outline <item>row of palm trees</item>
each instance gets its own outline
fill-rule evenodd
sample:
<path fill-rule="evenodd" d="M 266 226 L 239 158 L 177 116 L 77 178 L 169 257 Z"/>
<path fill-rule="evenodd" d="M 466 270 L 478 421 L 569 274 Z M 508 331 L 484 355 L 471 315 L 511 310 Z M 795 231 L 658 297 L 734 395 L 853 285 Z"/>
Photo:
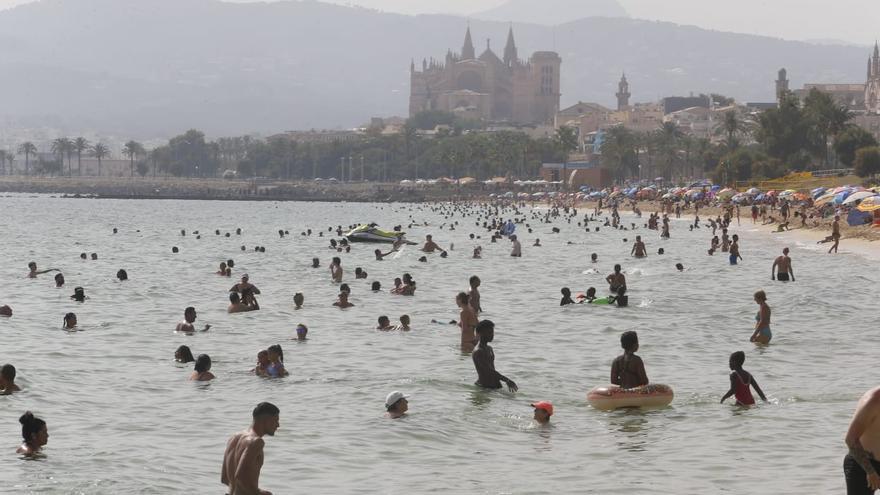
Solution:
<path fill-rule="evenodd" d="M 68 176 L 72 176 L 72 156 L 76 155 L 78 166 L 78 175 L 82 176 L 82 159 L 83 153 L 98 160 L 97 176 L 101 175 L 102 161 L 111 155 L 111 151 L 108 146 L 100 142 L 92 144 L 89 140 L 79 137 L 72 139 L 64 137 L 53 140 L 51 144 L 51 152 L 57 156 L 62 170 L 66 155 L 68 166 Z M 16 156 L 23 155 L 25 159 L 25 175 L 30 175 L 30 161 L 32 156 L 36 156 L 38 152 L 37 146 L 31 141 L 21 143 L 16 152 L 4 150 L 0 150 L 0 166 L 5 170 L 5 166 L 8 161 L 11 173 L 13 169 L 13 163 Z M 130 159 L 130 175 L 133 176 L 135 160 L 147 153 L 142 144 L 132 140 L 125 144 L 121 153 Z"/>

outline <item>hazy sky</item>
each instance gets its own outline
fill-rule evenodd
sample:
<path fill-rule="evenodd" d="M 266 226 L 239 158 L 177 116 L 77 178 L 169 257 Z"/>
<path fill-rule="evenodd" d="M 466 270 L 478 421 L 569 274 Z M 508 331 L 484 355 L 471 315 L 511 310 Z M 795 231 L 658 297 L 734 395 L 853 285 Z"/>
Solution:
<path fill-rule="evenodd" d="M 618 0 L 633 17 L 695 25 L 709 29 L 758 34 L 802 40 L 833 39 L 862 44 L 868 44 L 880 37 L 880 1 L 875 0 L 626 0 Z M 467 15 L 499 5 L 506 0 L 330 0 L 335 3 L 359 5 L 376 9 L 410 14 L 443 12 Z M 0 0 L 0 8 L 5 8 L 35 0 Z M 264 0 L 226 0 L 240 2 L 252 2 Z M 541 5 L 541 0 L 534 0 L 536 5 Z"/>

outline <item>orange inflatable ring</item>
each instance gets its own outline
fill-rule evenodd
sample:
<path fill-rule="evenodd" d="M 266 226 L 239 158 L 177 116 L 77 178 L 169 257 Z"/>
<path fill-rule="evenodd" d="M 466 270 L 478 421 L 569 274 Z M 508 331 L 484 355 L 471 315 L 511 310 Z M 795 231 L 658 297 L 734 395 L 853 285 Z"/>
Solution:
<path fill-rule="evenodd" d="M 587 395 L 587 399 L 591 406 L 600 410 L 610 410 L 629 407 L 663 407 L 668 405 L 672 402 L 674 395 L 673 389 L 667 385 L 659 384 L 650 384 L 645 386 L 628 389 L 623 389 L 615 385 L 602 386 L 592 389 Z"/>

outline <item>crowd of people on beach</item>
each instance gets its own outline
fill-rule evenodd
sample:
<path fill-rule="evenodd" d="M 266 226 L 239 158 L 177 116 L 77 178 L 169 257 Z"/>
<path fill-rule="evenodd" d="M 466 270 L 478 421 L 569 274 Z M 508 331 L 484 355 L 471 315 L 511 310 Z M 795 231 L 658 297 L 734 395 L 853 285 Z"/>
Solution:
<path fill-rule="evenodd" d="M 602 227 L 621 233 L 639 229 L 636 223 L 622 224 L 618 203 L 603 204 L 601 199 L 592 214 L 579 212 L 575 204 L 555 204 L 545 210 L 532 209 L 529 216 L 521 204 L 440 205 L 436 210 L 476 216 L 478 229 L 485 231 L 491 244 L 507 239 L 511 246 L 510 257 L 524 256 L 517 229 L 534 234 L 530 222 L 548 223 L 561 221 L 595 233 Z M 431 321 L 460 327 L 459 351 L 470 355 L 477 378 L 474 385 L 487 389 L 506 389 L 513 394 L 520 389 L 514 380 L 496 370 L 493 346 L 497 325 L 490 319 L 481 319 L 481 278 L 475 274 L 468 279 L 468 290 L 455 293 L 454 301 L 459 311 L 458 321 Z M 265 401 L 254 408 L 251 427 L 229 439 L 222 466 L 222 480 L 233 493 L 269 493 L 258 488 L 264 435 L 272 436 L 279 426 L 280 408 Z M 879 465 L 871 453 L 880 451 L 880 422 L 874 421 L 880 411 L 880 391 L 875 390 L 861 402 L 846 442 L 851 448 L 845 464 L 847 483 L 850 493 L 872 493 L 868 490 L 880 487 Z M 742 260 L 739 235 L 729 233 L 740 220 L 739 206 L 729 205 L 718 215 L 701 223 L 697 207 L 688 230 L 711 229 L 710 256 L 719 251 L 727 254 L 730 266 Z M 640 343 L 636 331 L 626 331 L 619 337 L 623 353 L 611 362 L 610 383 L 622 389 L 634 389 L 650 385 L 644 361 L 637 353 Z M 628 306 L 627 281 L 621 262 L 604 278 L 608 285 L 607 294 L 600 294 L 595 286 L 574 294 L 568 286 L 561 288 L 560 306 L 579 304 Z M 729 354 L 730 388 L 720 399 L 722 403 L 733 396 L 738 407 L 754 406 L 753 388 L 763 402 L 768 400 L 754 376 L 743 368 L 746 356 L 741 350 Z M 21 417 L 22 443 L 17 452 L 25 456 L 38 456 L 49 439 L 46 422 L 27 411 Z M 228 314 L 262 310 L 256 298 L 261 292 L 246 272 L 228 291 Z M 258 377 L 273 379 L 287 377 L 281 344 L 274 344 L 258 351 L 252 373 Z M 757 290 L 752 297 L 758 308 L 750 341 L 762 346 L 771 343 L 771 311 L 765 291 Z M 191 381 L 206 382 L 214 380 L 211 357 L 206 354 L 195 356 L 189 347 L 181 344 L 173 355 L 177 363 L 193 363 Z M 331 257 L 328 279 L 340 289 L 333 306 L 343 311 L 353 306 L 340 255 Z M 672 237 L 670 215 L 681 218 L 681 205 L 665 207 L 651 215 L 642 227 L 659 232 L 660 240 Z M 384 402 L 385 416 L 392 420 L 406 417 L 409 410 L 409 396 L 397 390 L 390 392 Z M 796 281 L 787 246 L 771 265 L 771 280 L 786 282 Z M 174 331 L 184 334 L 210 331 L 211 324 L 196 325 L 196 308 L 187 306 Z M 394 325 L 388 315 L 378 315 L 376 330 L 408 332 L 412 329 L 409 315 L 402 314 Z M 0 370 L 0 394 L 12 394 L 22 390 L 15 382 L 16 367 L 6 363 Z M 409 272 L 393 281 L 389 294 L 415 297 L 417 284 Z M 535 424 L 548 425 L 555 411 L 551 400 L 531 402 Z M 330 239 L 328 248 L 335 254 L 354 252 L 340 225 L 326 229 L 342 239 Z M 430 253 L 445 258 L 449 253 L 427 234 L 420 248 L 420 261 L 427 264 Z M 59 268 L 39 269 L 36 261 L 29 262 L 27 277 L 33 279 L 53 271 L 56 288 L 66 284 Z M 374 249 L 372 253 L 378 262 L 398 253 L 407 242 L 402 234 L 393 240 L 390 250 Z M 650 256 L 642 235 L 635 235 L 629 254 L 635 261 Z M 231 258 L 220 263 L 215 275 L 230 278 L 236 262 Z M 62 329 L 76 332 L 78 321 L 74 311 L 64 315 Z M 840 236 L 837 217 L 828 242 L 834 243 L 830 251 L 837 252 Z M 81 304 L 88 300 L 83 287 L 76 287 L 69 299 Z M 300 322 L 296 327 L 296 340 L 306 341 L 309 327 Z M 302 309 L 306 296 L 298 292 L 293 297 L 294 309 Z M 361 266 L 353 271 L 355 281 L 370 277 Z M 10 306 L 0 306 L 0 316 L 13 317 Z M 119 282 L 129 279 L 126 269 L 116 272 Z M 482 257 L 482 247 L 477 243 L 473 249 L 473 258 Z M 762 212 L 753 206 L 751 213 L 753 224 Z M 372 281 L 371 291 L 381 292 L 381 282 Z M 642 212 L 634 202 L 631 209 L 638 220 Z M 475 243 L 483 238 L 482 232 L 468 236 Z M 320 268 L 320 256 L 312 259 L 312 268 Z M 459 222 L 440 225 L 454 231 Z M 598 254 L 590 254 L 591 264 L 598 264 Z M 535 238 L 532 248 L 541 248 L 540 239 Z M 686 270 L 681 263 L 675 264 L 676 271 Z M 281 238 L 290 233 L 279 229 Z M 312 236 L 311 228 L 301 235 Z M 257 246 L 256 251 L 265 252 L 265 247 Z M 858 491 L 864 481 L 867 490 Z"/>

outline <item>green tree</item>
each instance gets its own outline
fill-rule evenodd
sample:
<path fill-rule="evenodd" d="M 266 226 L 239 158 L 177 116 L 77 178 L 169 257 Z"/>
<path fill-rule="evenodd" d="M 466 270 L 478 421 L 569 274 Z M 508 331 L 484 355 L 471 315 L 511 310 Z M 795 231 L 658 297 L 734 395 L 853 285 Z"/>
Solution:
<path fill-rule="evenodd" d="M 98 163 L 98 169 L 97 174 L 100 178 L 101 174 L 102 164 L 102 160 L 108 156 L 109 156 L 110 152 L 109 148 L 105 145 L 100 142 L 95 144 L 91 148 L 90 153 L 93 157 L 97 159 Z"/>
<path fill-rule="evenodd" d="M 638 140 L 634 133 L 625 127 L 621 126 L 614 126 L 604 133 L 603 140 L 601 146 L 601 160 L 604 165 L 612 171 L 618 180 L 622 180 L 637 173 L 639 164 L 638 159 Z"/>
<path fill-rule="evenodd" d="M 742 144 L 742 141 L 747 140 L 753 132 L 753 123 L 749 120 L 743 119 L 736 110 L 729 110 L 723 114 L 723 119 L 720 124 L 714 130 L 714 136 L 725 136 L 725 144 L 728 150 L 732 152 Z"/>
<path fill-rule="evenodd" d="M 407 120 L 407 125 L 419 130 L 432 130 L 441 125 L 453 126 L 456 119 L 455 115 L 451 113 L 438 110 L 426 110 L 416 114 Z"/>
<path fill-rule="evenodd" d="M 675 169 L 679 162 L 679 155 L 681 146 L 681 142 L 684 137 L 683 133 L 674 122 L 664 122 L 654 134 L 655 141 L 657 145 L 660 162 L 660 169 L 662 176 L 668 180 L 672 179 Z"/>
<path fill-rule="evenodd" d="M 856 153 L 854 164 L 855 173 L 860 177 L 869 177 L 880 173 L 880 147 L 873 146 L 871 147 L 861 148 Z"/>
<path fill-rule="evenodd" d="M 815 137 L 818 152 L 823 159 L 823 163 L 827 166 L 829 162 L 829 141 L 843 130 L 852 117 L 851 113 L 846 107 L 837 104 L 829 94 L 813 88 L 804 100 L 803 112 L 811 127 Z"/>
<path fill-rule="evenodd" d="M 72 141 L 72 149 L 76 151 L 77 155 L 78 163 L 78 175 L 82 177 L 81 161 L 82 153 L 89 150 L 91 145 L 88 140 L 82 137 L 79 137 Z"/>
<path fill-rule="evenodd" d="M 130 161 L 130 177 L 133 177 L 134 173 L 134 163 L 136 158 L 145 152 L 143 145 L 133 140 L 129 140 L 124 146 L 122 150 L 123 155 L 129 157 Z"/>
<path fill-rule="evenodd" d="M 149 170 L 149 166 L 147 161 L 145 160 L 139 160 L 136 165 L 136 169 L 138 173 L 141 177 L 145 177 L 145 176 Z"/>
<path fill-rule="evenodd" d="M 72 148 L 72 143 L 69 139 L 65 138 L 58 138 L 52 141 L 52 152 L 58 155 L 62 170 L 65 153 L 68 155 L 68 176 L 72 176 L 72 172 L 70 164 L 70 151 Z"/>
<path fill-rule="evenodd" d="M 817 144 L 816 135 L 804 113 L 797 97 L 791 94 L 786 94 L 781 100 L 777 108 L 766 110 L 760 115 L 755 137 L 769 156 L 790 164 L 797 170 L 803 170 L 808 162 L 804 160 L 804 152 L 817 156 L 821 151 L 821 145 Z"/>
<path fill-rule="evenodd" d="M 852 167 L 855 160 L 856 150 L 879 145 L 877 141 L 871 133 L 855 125 L 848 127 L 836 136 L 834 142 L 834 149 L 839 161 L 847 167 Z"/>
<path fill-rule="evenodd" d="M 24 154 L 26 159 L 25 176 L 29 175 L 30 155 L 37 153 L 37 149 L 33 142 L 28 141 L 23 143 L 19 147 L 19 153 Z"/>

